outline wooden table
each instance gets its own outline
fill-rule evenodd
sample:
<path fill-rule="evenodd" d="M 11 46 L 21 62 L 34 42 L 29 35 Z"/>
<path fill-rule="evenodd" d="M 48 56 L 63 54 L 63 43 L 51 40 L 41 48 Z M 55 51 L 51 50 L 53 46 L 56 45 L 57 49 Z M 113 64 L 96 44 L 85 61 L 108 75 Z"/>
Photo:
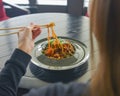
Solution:
<path fill-rule="evenodd" d="M 56 24 L 55 29 L 56 32 L 58 36 L 64 36 L 72 38 L 80 41 L 84 43 L 88 46 L 88 50 L 89 48 L 89 20 L 88 18 L 83 16 L 79 17 L 73 16 L 68 14 L 60 13 L 41 13 L 39 14 L 35 14 L 25 15 L 13 18 L 10 19 L 2 22 L 0 22 L 0 28 L 13 27 L 23 26 L 27 26 L 32 22 L 36 24 L 47 24 L 51 22 L 54 22 Z M 18 42 L 17 35 L 15 34 L 13 35 L 5 36 L 1 36 L 0 39 L 0 70 L 4 67 L 4 63 L 8 60 L 14 50 L 17 46 L 17 40 Z M 30 71 L 28 65 L 27 71 L 25 75 L 22 79 L 19 86 L 25 88 L 30 88 L 43 86 L 49 83 L 39 80 L 36 78 L 34 76 Z M 40 36 L 36 38 L 36 40 L 35 41 L 46 37 L 47 35 L 47 29 L 42 29 L 42 32 Z M 89 79 L 86 79 L 81 77 L 79 80 L 85 81 Z M 0 33 L 4 33 L 9 32 L 11 31 L 0 31 Z M 88 75 L 87 77 L 89 77 Z"/>

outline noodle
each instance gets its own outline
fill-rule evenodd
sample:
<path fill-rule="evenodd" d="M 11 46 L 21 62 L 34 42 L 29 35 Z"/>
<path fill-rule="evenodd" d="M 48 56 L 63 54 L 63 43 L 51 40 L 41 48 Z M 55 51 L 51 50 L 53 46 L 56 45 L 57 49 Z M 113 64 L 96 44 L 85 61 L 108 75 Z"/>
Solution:
<path fill-rule="evenodd" d="M 48 45 L 44 48 L 46 49 L 43 49 L 43 53 L 50 58 L 56 59 L 60 59 L 69 57 L 73 55 L 75 51 L 75 49 L 73 45 L 68 41 L 65 41 L 58 39 L 57 35 L 55 33 L 54 28 L 55 24 L 53 23 L 51 23 L 47 26 L 48 30 L 48 39 L 47 37 L 48 41 Z M 51 30 L 52 34 L 51 32 L 52 36 L 50 36 L 50 35 L 50 28 Z"/>

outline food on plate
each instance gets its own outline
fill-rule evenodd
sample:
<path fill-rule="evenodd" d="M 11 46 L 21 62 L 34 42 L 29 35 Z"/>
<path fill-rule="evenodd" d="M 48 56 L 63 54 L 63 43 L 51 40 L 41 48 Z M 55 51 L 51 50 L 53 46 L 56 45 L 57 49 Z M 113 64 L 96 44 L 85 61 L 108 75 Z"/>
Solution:
<path fill-rule="evenodd" d="M 43 47 L 42 53 L 46 55 L 46 56 L 50 58 L 59 60 L 60 59 L 66 58 L 71 56 L 75 53 L 75 49 L 71 42 L 57 37 L 56 32 L 55 34 L 54 28 L 55 24 L 54 23 L 50 23 L 50 24 L 48 28 L 48 36 L 47 40 L 48 38 L 48 42 L 45 47 L 44 49 Z M 51 28 L 51 32 L 50 30 Z"/>

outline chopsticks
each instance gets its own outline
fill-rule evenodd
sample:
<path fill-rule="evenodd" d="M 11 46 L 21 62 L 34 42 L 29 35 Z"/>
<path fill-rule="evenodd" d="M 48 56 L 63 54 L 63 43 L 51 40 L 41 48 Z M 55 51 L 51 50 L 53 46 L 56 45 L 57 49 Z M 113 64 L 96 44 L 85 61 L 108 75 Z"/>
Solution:
<path fill-rule="evenodd" d="M 0 30 L 11 30 L 25 28 L 23 27 L 16 27 L 12 28 L 0 28 Z M 41 28 L 45 28 L 50 25 L 37 25 Z"/>
<path fill-rule="evenodd" d="M 0 34 L 0 36 L 5 36 L 15 34 L 17 34 L 19 31 L 15 32 L 12 32 L 8 33 Z M 21 31 L 20 30 L 20 32 L 21 32 Z"/>
<path fill-rule="evenodd" d="M 39 26 L 41 28 L 47 28 L 52 26 L 56 26 L 55 25 L 52 21 L 51 23 L 44 25 L 36 25 Z M 12 30 L 24 28 L 25 27 L 15 27 L 13 28 L 0 28 L 0 32 L 2 30 Z M 15 32 L 12 32 L 8 33 L 0 34 L 0 36 L 5 36 L 15 34 L 17 34 L 19 31 Z M 21 31 L 20 30 L 20 32 L 21 32 Z"/>
<path fill-rule="evenodd" d="M 0 28 L 0 30 L 9 30 L 20 29 L 24 27 L 16 27 L 14 28 Z"/>

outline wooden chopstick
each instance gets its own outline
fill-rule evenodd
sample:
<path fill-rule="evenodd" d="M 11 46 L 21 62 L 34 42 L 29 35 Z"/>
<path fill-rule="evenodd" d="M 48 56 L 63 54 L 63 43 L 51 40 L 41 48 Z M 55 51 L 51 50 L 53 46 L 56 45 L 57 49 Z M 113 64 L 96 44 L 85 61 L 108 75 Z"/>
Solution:
<path fill-rule="evenodd" d="M 55 26 L 54 22 L 51 22 L 51 23 L 44 25 L 37 25 L 41 28 L 47 28 L 53 26 Z M 12 30 L 24 28 L 25 27 L 15 27 L 13 28 L 0 28 L 0 32 L 2 30 Z M 13 32 L 0 34 L 0 36 L 5 36 L 15 34 L 17 34 L 19 31 L 15 32 Z M 21 30 L 20 32 L 22 32 Z"/>
<path fill-rule="evenodd" d="M 23 32 L 21 31 L 16 31 L 18 32 L 14 32 L 4 33 L 0 34 L 0 36 L 5 36 L 9 35 L 16 34 L 19 32 Z M 13 28 L 0 28 L 0 30 L 11 30 L 25 28 L 23 27 L 17 27 Z M 46 25 L 42 25 L 41 28 L 46 28 Z"/>
<path fill-rule="evenodd" d="M 0 36 L 5 36 L 9 35 L 16 34 L 19 32 L 23 32 L 22 31 L 18 31 L 16 32 L 12 32 L 0 34 Z M 13 28 L 1 28 L 0 30 L 10 30 L 24 28 L 22 27 L 17 27 Z M 39 26 L 42 28 L 47 28 L 47 25 L 41 25 L 43 26 Z"/>
<path fill-rule="evenodd" d="M 14 28 L 0 28 L 0 30 L 9 30 L 20 29 L 24 27 L 16 27 Z"/>
<path fill-rule="evenodd" d="M 11 30 L 25 28 L 23 27 L 16 27 L 12 28 L 0 28 L 0 30 Z M 37 25 L 41 28 L 46 28 L 48 26 L 46 25 Z"/>
<path fill-rule="evenodd" d="M 15 34 L 17 34 L 19 31 L 15 32 L 13 32 L 0 34 L 0 36 L 5 36 Z M 20 32 L 22 32 L 21 30 Z"/>

